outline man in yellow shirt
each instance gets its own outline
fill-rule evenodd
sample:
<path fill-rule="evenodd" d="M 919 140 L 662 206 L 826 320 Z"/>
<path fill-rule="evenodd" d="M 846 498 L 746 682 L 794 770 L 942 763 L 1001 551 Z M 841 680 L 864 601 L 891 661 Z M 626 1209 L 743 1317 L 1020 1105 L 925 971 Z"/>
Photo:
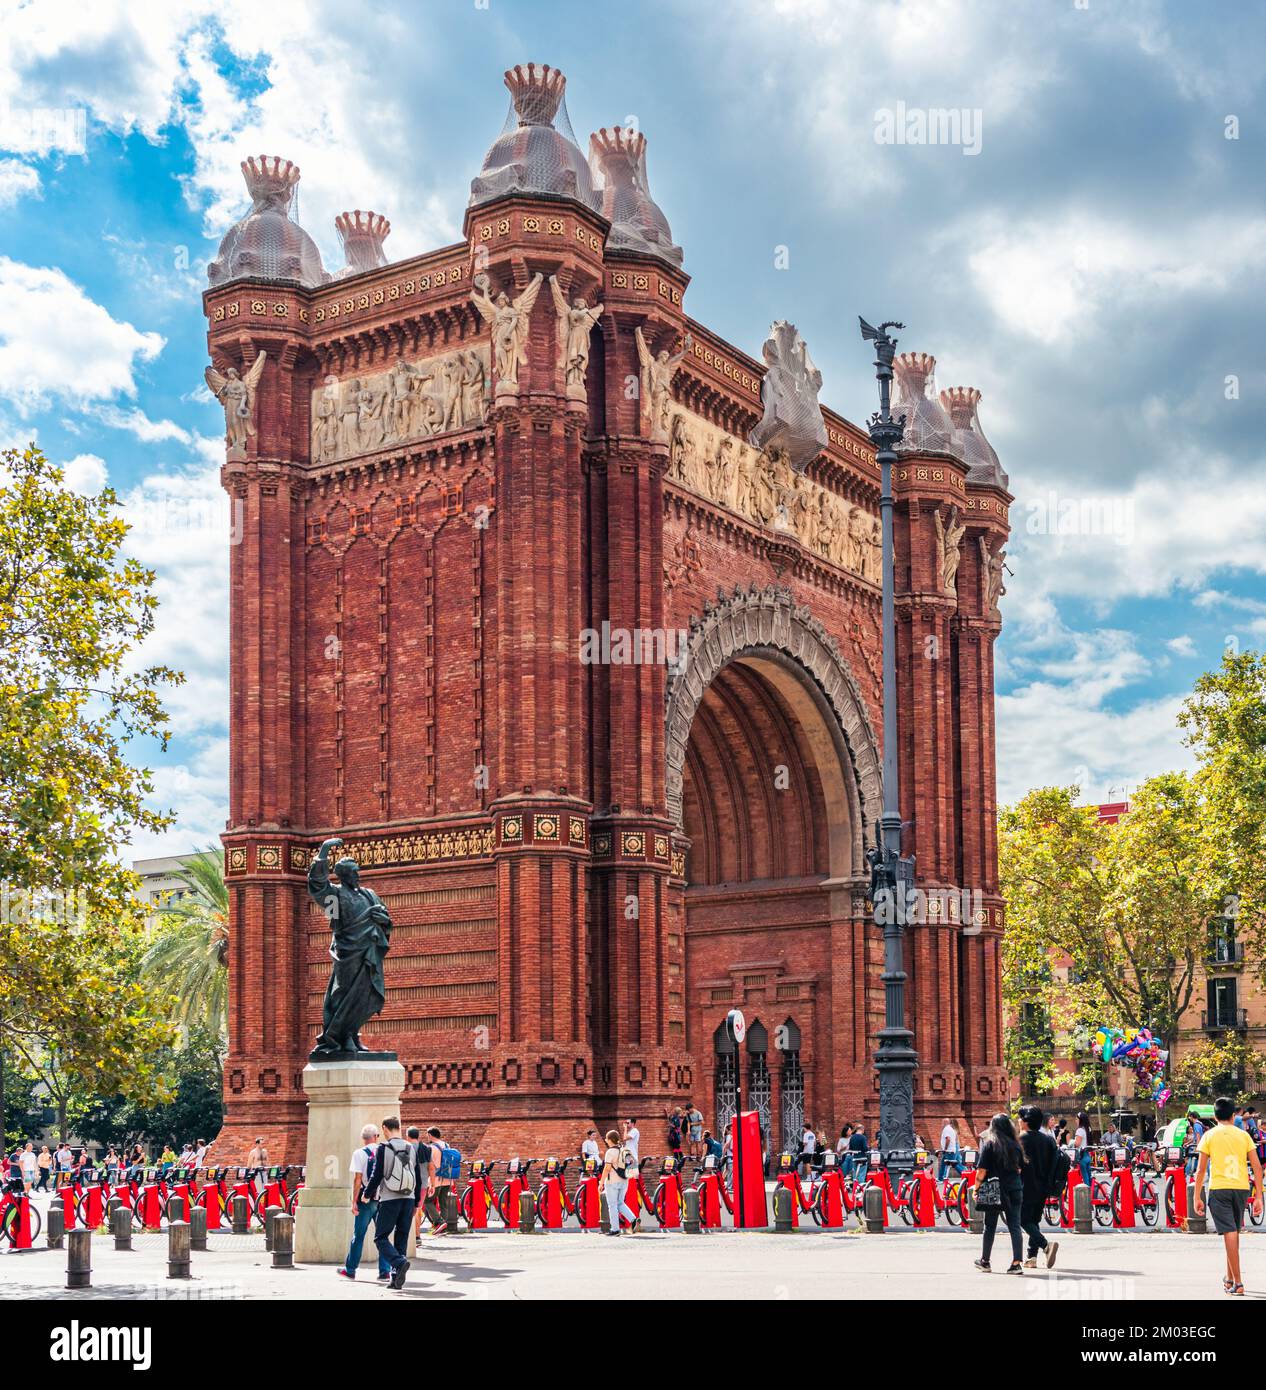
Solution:
<path fill-rule="evenodd" d="M 1228 1097 L 1218 1097 L 1213 1108 L 1217 1124 L 1206 1131 L 1198 1146 L 1199 1161 L 1195 1178 L 1195 1212 L 1203 1215 L 1205 1204 L 1203 1198 L 1205 1176 L 1210 1175 L 1208 1209 L 1216 1231 L 1223 1236 L 1227 1263 L 1224 1288 L 1227 1293 L 1243 1297 L 1244 1290 L 1240 1269 L 1239 1240 L 1249 1193 L 1249 1166 L 1250 1162 L 1255 1182 L 1253 1205 L 1255 1215 L 1261 1215 L 1263 1199 L 1263 1171 L 1253 1141 L 1247 1132 L 1234 1124 L 1234 1104 Z"/>

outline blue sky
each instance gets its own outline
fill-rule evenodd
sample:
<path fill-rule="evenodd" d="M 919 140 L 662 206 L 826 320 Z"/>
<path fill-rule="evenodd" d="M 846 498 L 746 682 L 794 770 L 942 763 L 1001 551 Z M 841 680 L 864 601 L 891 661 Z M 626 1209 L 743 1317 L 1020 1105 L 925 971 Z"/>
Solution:
<path fill-rule="evenodd" d="M 246 154 L 279 153 L 301 165 L 299 215 L 333 270 L 342 265 L 332 220 L 343 208 L 375 208 L 393 221 L 387 252 L 398 259 L 459 238 L 469 182 L 506 115 L 502 70 L 529 59 L 562 67 L 575 134 L 633 120 L 647 136 L 651 187 L 686 254 L 689 313 L 752 353 L 775 317 L 796 322 L 825 376 L 824 399 L 856 421 L 872 409 L 873 383 L 854 317 L 905 319 L 902 347 L 936 354 L 939 384 L 980 387 L 982 424 L 1009 471 L 1016 499 L 999 664 L 999 787 L 1006 800 L 1039 783 L 1080 781 L 1095 800 L 1186 760 L 1173 720 L 1183 694 L 1229 642 L 1260 648 L 1266 639 L 1266 371 L 1262 323 L 1266 286 L 1266 20 L 1253 6 L 1084 0 L 735 0 L 724 5 L 443 0 L 376 6 L 317 3 L 0 3 L 0 375 L 0 442 L 35 440 L 85 488 L 109 478 L 136 521 L 132 549 L 157 569 L 164 608 L 147 657 L 185 668 L 191 682 L 171 697 L 177 735 L 168 754 L 137 750 L 155 770 L 156 800 L 180 812 L 176 829 L 133 846 L 148 855 L 208 842 L 223 827 L 227 760 L 226 516 L 218 484 L 222 418 L 200 383 L 207 352 L 198 296 L 221 233 L 248 204 L 237 164 Z M 978 153 L 961 144 L 879 144 L 882 113 L 958 109 L 980 125 Z"/>

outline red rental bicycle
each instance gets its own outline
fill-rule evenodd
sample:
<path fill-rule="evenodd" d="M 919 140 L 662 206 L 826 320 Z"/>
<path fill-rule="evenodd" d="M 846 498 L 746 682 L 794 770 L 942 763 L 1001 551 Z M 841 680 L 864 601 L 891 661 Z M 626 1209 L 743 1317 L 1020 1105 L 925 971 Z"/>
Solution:
<path fill-rule="evenodd" d="M 15 1182 L 9 1182 L 0 1194 L 0 1239 L 7 1240 L 11 1247 L 17 1248 L 18 1243 L 24 1185 L 20 1179 Z M 32 1243 L 38 1238 L 42 1223 L 39 1209 L 27 1199 L 31 1239 Z"/>

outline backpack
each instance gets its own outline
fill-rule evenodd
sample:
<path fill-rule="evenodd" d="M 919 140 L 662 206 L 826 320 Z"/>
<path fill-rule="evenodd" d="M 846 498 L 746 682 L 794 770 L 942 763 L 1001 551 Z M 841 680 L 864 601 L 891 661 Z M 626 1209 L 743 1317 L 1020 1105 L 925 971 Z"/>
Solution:
<path fill-rule="evenodd" d="M 1070 1160 L 1063 1150 L 1057 1144 L 1051 1160 L 1047 1196 L 1053 1197 L 1062 1195 L 1070 1169 Z"/>
<path fill-rule="evenodd" d="M 437 1171 L 437 1176 L 440 1180 L 451 1181 L 460 1181 L 462 1157 L 460 1150 L 450 1145 L 446 1145 L 441 1151 L 440 1159 Z"/>
<path fill-rule="evenodd" d="M 416 1172 L 416 1159 L 412 1147 L 403 1140 L 393 1139 L 386 1142 L 383 1147 L 383 1172 L 380 1192 L 387 1200 L 412 1198 L 415 1192 Z"/>
<path fill-rule="evenodd" d="M 631 1177 L 637 1174 L 639 1165 L 638 1160 L 631 1149 L 623 1146 L 620 1151 L 620 1160 L 617 1175 L 621 1177 Z"/>

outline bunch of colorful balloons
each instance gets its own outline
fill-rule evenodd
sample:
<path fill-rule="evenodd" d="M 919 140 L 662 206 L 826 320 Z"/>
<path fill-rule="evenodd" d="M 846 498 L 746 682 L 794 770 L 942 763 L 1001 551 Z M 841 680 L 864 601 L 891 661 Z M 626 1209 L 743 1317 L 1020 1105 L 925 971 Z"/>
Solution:
<path fill-rule="evenodd" d="M 1163 1107 L 1170 1097 L 1171 1091 L 1164 1078 L 1164 1071 L 1168 1058 L 1168 1051 L 1162 1049 L 1149 1029 L 1099 1027 L 1093 1035 L 1089 1047 L 1091 1054 L 1107 1063 L 1119 1063 L 1131 1066 L 1141 1087 L 1150 1093 L 1158 1108 Z"/>

